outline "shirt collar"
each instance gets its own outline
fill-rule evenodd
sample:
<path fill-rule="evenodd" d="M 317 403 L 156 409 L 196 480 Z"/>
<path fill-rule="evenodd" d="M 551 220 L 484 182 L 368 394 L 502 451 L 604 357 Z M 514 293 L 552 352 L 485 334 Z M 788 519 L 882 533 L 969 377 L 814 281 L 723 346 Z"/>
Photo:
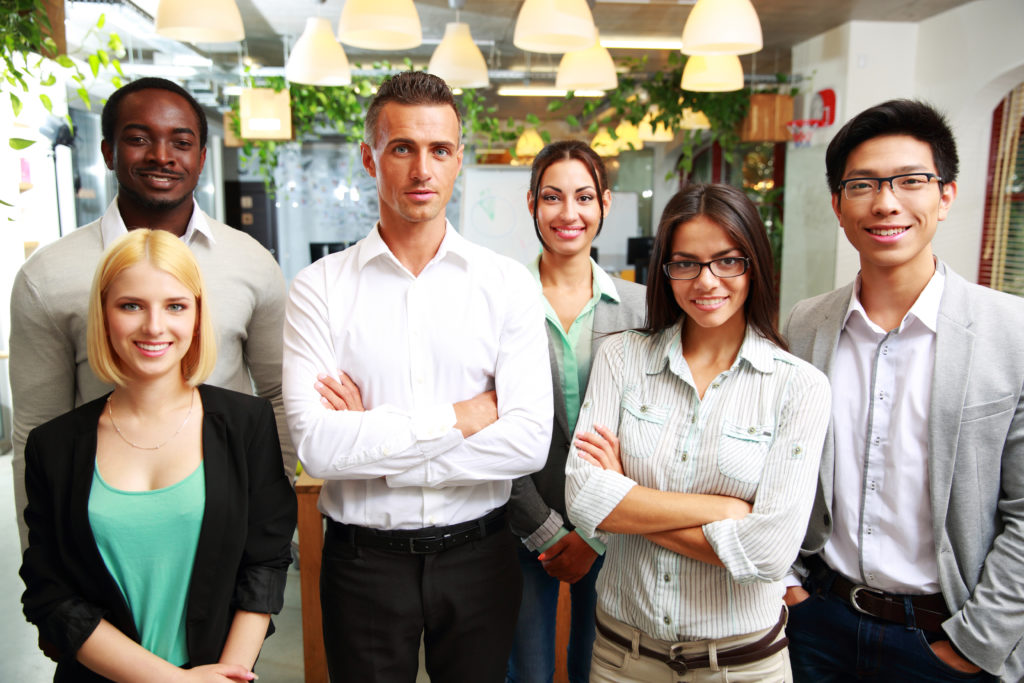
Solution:
<path fill-rule="evenodd" d="M 620 297 L 615 286 L 613 278 L 591 258 L 590 260 L 592 268 L 593 296 L 613 301 L 619 303 Z M 538 255 L 537 258 L 527 263 L 527 269 L 530 271 L 538 285 L 540 285 L 540 272 L 539 268 L 541 255 Z"/>
<path fill-rule="evenodd" d="M 901 331 L 914 320 L 918 320 L 930 330 L 936 333 L 939 310 L 945 282 L 945 271 L 941 264 L 937 264 L 935 271 L 924 289 L 920 294 L 901 322 L 897 331 Z M 844 321 L 844 329 L 855 312 L 873 331 L 885 333 L 878 325 L 871 321 L 859 299 L 862 280 L 859 272 L 854 285 L 854 294 L 851 298 Z"/>
<path fill-rule="evenodd" d="M 686 366 L 681 347 L 681 331 L 682 319 L 670 328 L 662 332 L 647 367 L 647 374 L 659 374 L 667 365 L 674 374 L 681 377 L 686 376 L 682 370 Z M 747 325 L 742 343 L 732 368 L 736 368 L 743 360 L 754 369 L 762 373 L 771 373 L 775 370 L 776 347 L 773 343 L 763 337 L 751 326 Z"/>
<path fill-rule="evenodd" d="M 445 225 L 445 234 L 437 251 L 430 263 L 442 260 L 449 255 L 457 256 L 466 266 L 471 262 L 470 253 L 471 243 L 459 234 L 446 218 Z M 394 262 L 399 263 L 397 259 L 384 241 L 380 233 L 380 225 L 379 220 L 368 235 L 360 243 L 357 263 L 359 270 L 363 269 L 367 263 L 379 257 L 386 256 Z"/>
<path fill-rule="evenodd" d="M 118 199 L 116 195 L 114 200 L 110 203 L 100 221 L 100 228 L 102 244 L 104 249 L 108 248 L 115 240 L 128 232 L 118 207 Z M 198 235 L 202 235 L 211 245 L 216 243 L 213 234 L 205 215 L 192 197 L 193 210 L 185 232 L 181 239 L 188 245 L 193 245 Z"/>

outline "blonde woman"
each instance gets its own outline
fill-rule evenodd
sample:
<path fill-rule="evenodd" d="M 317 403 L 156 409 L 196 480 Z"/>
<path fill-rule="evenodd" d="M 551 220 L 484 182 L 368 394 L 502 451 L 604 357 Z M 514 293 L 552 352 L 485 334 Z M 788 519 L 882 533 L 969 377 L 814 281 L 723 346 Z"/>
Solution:
<path fill-rule="evenodd" d="M 23 599 L 25 616 L 39 628 L 41 646 L 59 662 L 54 681 L 245 681 L 254 679 L 253 666 L 265 637 L 271 632 L 270 615 L 281 609 L 295 516 L 295 496 L 285 476 L 272 409 L 268 401 L 200 384 L 213 369 L 217 353 L 201 275 L 189 248 L 168 232 L 137 228 L 114 243 L 101 260 L 91 289 L 88 336 L 89 363 L 99 378 L 116 386 L 113 392 L 32 430 L 26 445 L 29 543 L 20 572 L 27 586 Z"/>

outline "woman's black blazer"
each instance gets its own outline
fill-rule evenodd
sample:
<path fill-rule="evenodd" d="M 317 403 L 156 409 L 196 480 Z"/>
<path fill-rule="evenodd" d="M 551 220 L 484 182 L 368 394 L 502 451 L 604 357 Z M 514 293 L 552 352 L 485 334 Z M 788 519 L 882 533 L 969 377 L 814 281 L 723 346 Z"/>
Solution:
<path fill-rule="evenodd" d="M 206 487 L 206 501 L 187 602 L 187 641 L 191 666 L 217 662 L 236 610 L 275 614 L 282 608 L 287 569 L 291 560 L 290 545 L 296 523 L 296 497 L 284 471 L 273 411 L 268 400 L 205 385 L 198 387 L 204 410 L 202 437 Z M 55 681 L 104 681 L 75 660 L 77 651 L 103 618 L 134 640 L 140 641 L 133 618 L 119 587 L 108 572 L 94 540 L 88 517 L 88 503 L 94 471 L 98 421 L 106 402 L 106 396 L 83 405 L 31 431 L 26 444 L 26 486 L 29 500 L 24 516 L 29 529 L 29 542 L 20 572 L 26 586 L 22 599 L 26 618 L 39 628 L 41 644 L 51 645 L 59 659 Z"/>

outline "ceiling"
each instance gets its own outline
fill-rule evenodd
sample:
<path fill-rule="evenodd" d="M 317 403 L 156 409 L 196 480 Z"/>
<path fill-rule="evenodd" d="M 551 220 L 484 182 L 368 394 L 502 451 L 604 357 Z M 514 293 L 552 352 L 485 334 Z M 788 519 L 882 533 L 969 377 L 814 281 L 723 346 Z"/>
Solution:
<path fill-rule="evenodd" d="M 127 61 L 135 64 L 155 61 L 167 63 L 172 53 L 208 56 L 214 64 L 200 70 L 187 85 L 208 95 L 205 105 L 223 104 L 218 85 L 238 80 L 240 61 L 247 55 L 255 64 L 280 74 L 287 48 L 300 36 L 308 16 L 322 16 L 336 23 L 345 0 L 237 0 L 247 35 L 243 44 L 184 46 L 153 35 L 148 18 L 155 14 L 158 0 L 104 0 L 68 3 L 69 43 L 73 42 L 72 22 L 87 23 L 100 10 L 115 20 L 110 22 L 133 52 Z M 752 0 L 762 23 L 764 50 L 742 58 L 745 74 L 769 75 L 789 72 L 791 46 L 852 20 L 897 21 L 918 22 L 972 0 Z M 495 98 L 493 86 L 526 82 L 552 84 L 560 56 L 523 52 L 512 44 L 515 21 L 523 0 L 466 0 L 459 19 L 468 24 L 491 69 L 492 88 L 486 91 L 489 102 L 500 105 L 499 115 L 520 118 L 528 111 L 547 117 L 546 107 L 534 98 Z M 588 0 L 602 38 L 627 36 L 678 39 L 694 0 Z M 447 0 L 415 0 L 423 30 L 424 45 L 401 54 L 388 54 L 344 46 L 351 64 L 367 67 L 382 59 L 398 65 L 407 57 L 417 66 L 425 65 L 443 34 L 446 23 L 456 20 Z M 669 50 L 611 50 L 616 61 L 647 56 L 649 71 L 664 66 Z M 117 21 L 116 14 L 132 14 L 131 20 Z"/>

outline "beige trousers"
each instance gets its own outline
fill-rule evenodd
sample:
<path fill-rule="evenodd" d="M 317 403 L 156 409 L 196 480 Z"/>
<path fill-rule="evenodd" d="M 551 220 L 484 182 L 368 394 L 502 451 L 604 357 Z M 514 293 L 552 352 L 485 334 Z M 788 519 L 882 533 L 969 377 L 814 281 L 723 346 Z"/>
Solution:
<path fill-rule="evenodd" d="M 715 663 L 718 652 L 755 642 L 766 635 L 771 629 L 720 639 L 682 642 L 684 656 L 708 655 L 712 663 L 710 667 L 690 670 L 680 675 L 663 661 L 638 654 L 639 645 L 667 654 L 674 643 L 650 638 L 637 629 L 610 616 L 598 606 L 596 619 L 606 629 L 633 642 L 633 648 L 629 649 L 609 641 L 598 631 L 593 650 L 590 683 L 793 683 L 787 648 L 764 659 L 743 665 L 719 666 Z M 785 637 L 784 628 L 777 637 Z"/>

